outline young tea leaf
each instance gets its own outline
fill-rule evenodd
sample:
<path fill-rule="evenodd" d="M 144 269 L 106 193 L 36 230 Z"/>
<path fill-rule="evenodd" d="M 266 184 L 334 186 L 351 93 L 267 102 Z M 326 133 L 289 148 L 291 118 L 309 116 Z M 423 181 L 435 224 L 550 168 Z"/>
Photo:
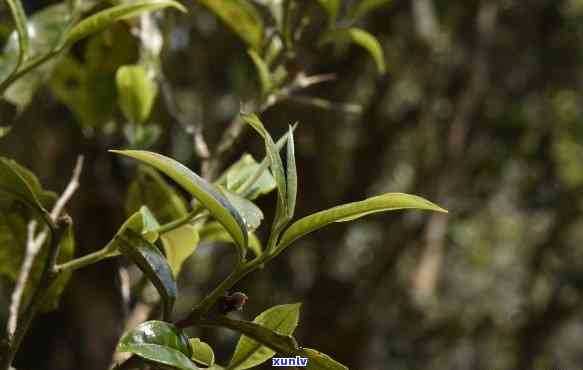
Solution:
<path fill-rule="evenodd" d="M 250 154 L 245 153 L 239 160 L 228 168 L 217 182 L 217 184 L 225 186 L 229 190 L 238 194 L 250 200 L 256 199 L 259 196 L 271 192 L 276 186 L 274 179 L 267 169 L 267 161 L 265 166 L 260 165 Z"/>
<path fill-rule="evenodd" d="M 287 219 L 287 190 L 286 179 L 283 164 L 277 148 L 272 138 L 259 119 L 255 114 L 246 114 L 241 116 L 245 122 L 251 126 L 261 135 L 265 142 L 266 154 L 270 162 L 270 167 L 278 189 L 278 203 L 276 211 L 276 216 L 274 222 L 274 230 L 280 229 L 290 219 Z"/>
<path fill-rule="evenodd" d="M 244 220 L 246 225 L 249 232 L 255 231 L 260 225 L 264 217 L 263 213 L 259 207 L 258 207 L 252 202 L 242 197 L 235 193 L 229 191 L 225 189 L 223 193 L 230 202 L 237 210 Z"/>
<path fill-rule="evenodd" d="M 216 241 L 228 243 L 232 243 L 237 244 L 233 240 L 231 236 L 224 228 L 220 223 L 213 221 L 209 221 L 203 226 L 200 231 L 200 238 L 201 242 L 208 241 Z M 257 237 L 255 233 L 251 232 L 248 235 L 249 240 L 248 247 L 256 256 L 261 256 L 263 248 L 260 241 Z"/>
<path fill-rule="evenodd" d="M 281 250 L 299 238 L 305 235 L 323 227 L 333 222 L 344 222 L 353 220 L 374 213 L 405 209 L 415 209 L 428 210 L 440 212 L 447 212 L 446 210 L 420 197 L 402 193 L 387 193 L 382 195 L 369 198 L 362 201 L 350 203 L 334 207 L 327 210 L 321 211 L 305 217 L 293 223 L 283 234 L 280 240 L 278 248 Z"/>
<path fill-rule="evenodd" d="M 297 195 L 297 190 L 298 182 L 296 164 L 295 157 L 295 153 L 293 131 L 290 125 L 288 129 L 287 154 L 287 167 L 286 171 L 287 189 L 287 200 L 288 210 L 287 208 L 288 217 L 291 221 L 295 212 L 295 208 Z"/>
<path fill-rule="evenodd" d="M 161 239 L 167 261 L 171 268 L 174 276 L 177 277 L 181 269 L 183 263 L 188 257 L 194 253 L 199 244 L 199 236 L 197 227 L 190 225 L 185 225 L 161 235 Z"/>
<path fill-rule="evenodd" d="M 255 318 L 254 323 L 282 335 L 291 335 L 297 326 L 299 318 L 299 314 L 300 304 L 287 304 L 273 307 L 265 311 Z M 275 351 L 248 337 L 249 336 L 242 335 L 238 342 L 234 353 L 228 368 L 232 370 L 242 370 L 257 366 L 272 357 L 275 353 Z"/>
<path fill-rule="evenodd" d="M 344 29 L 334 29 L 325 34 L 320 43 L 322 45 L 334 42 L 346 43 L 351 42 L 356 44 L 367 50 L 374 60 L 376 64 L 378 72 L 381 74 L 385 74 L 386 70 L 383 49 L 376 37 L 369 33 L 359 28 L 348 28 Z"/>
<path fill-rule="evenodd" d="M 134 150 L 118 151 L 112 150 L 112 152 L 134 158 L 152 166 L 167 175 L 192 194 L 227 230 L 240 247 L 244 250 L 247 248 L 247 229 L 241 216 L 227 199 L 217 190 L 210 184 L 183 165 L 172 159 L 156 153 L 145 151 Z"/>
<path fill-rule="evenodd" d="M 212 11 L 216 15 L 239 36 L 242 40 L 255 50 L 259 50 L 263 42 L 263 22 L 261 17 L 256 8 L 251 3 L 246 0 L 196 0 L 200 3 Z"/>
<path fill-rule="evenodd" d="M 121 109 L 125 117 L 130 123 L 139 124 L 143 124 L 149 116 L 157 93 L 157 85 L 148 75 L 146 69 L 140 65 L 126 65 L 119 68 L 116 75 L 116 80 L 118 95 L 118 101 Z"/>
<path fill-rule="evenodd" d="M 195 362 L 199 364 L 203 365 L 207 367 L 213 367 L 215 360 L 215 356 L 211 346 L 197 338 L 191 338 L 190 343 L 192 350 L 192 354 L 191 359 Z"/>
<path fill-rule="evenodd" d="M 323 353 L 313 349 L 307 348 L 302 348 L 301 351 L 302 355 L 308 358 L 307 370 L 347 370 L 349 368 L 336 361 L 329 356 Z"/>

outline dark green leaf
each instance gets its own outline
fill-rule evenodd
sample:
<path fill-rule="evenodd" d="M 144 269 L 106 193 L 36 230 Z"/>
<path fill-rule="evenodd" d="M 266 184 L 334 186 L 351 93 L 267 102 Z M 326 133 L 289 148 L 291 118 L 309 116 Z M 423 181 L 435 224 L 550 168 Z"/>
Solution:
<path fill-rule="evenodd" d="M 176 283 L 173 277 L 171 269 L 166 260 L 158 248 L 151 244 L 145 239 L 131 229 L 127 229 L 124 233 L 116 237 L 119 242 L 119 250 L 127 257 L 139 267 L 146 276 L 154 285 L 162 298 L 164 311 L 164 318 L 169 319 L 177 293 Z"/>
<path fill-rule="evenodd" d="M 116 75 L 116 79 L 118 95 L 118 101 L 123 113 L 128 121 L 135 124 L 143 124 L 149 116 L 157 93 L 157 86 L 144 67 L 140 65 L 126 65 L 119 68 Z"/>
<path fill-rule="evenodd" d="M 34 210 L 38 211 L 48 225 L 52 225 L 52 222 L 47 210 L 43 206 L 35 193 L 29 184 L 25 179 L 28 177 L 29 181 L 33 178 L 31 173 L 23 171 L 23 168 L 13 161 L 4 158 L 0 158 L 0 193 L 0 197 L 6 197 L 6 195 L 17 198 L 25 203 Z M 36 182 L 31 185 L 36 187 Z M 38 186 L 40 189 L 40 184 Z"/>
<path fill-rule="evenodd" d="M 255 318 L 254 323 L 271 330 L 276 333 L 283 335 L 291 335 L 297 326 L 299 318 L 299 314 L 300 304 L 287 304 L 273 307 L 265 311 Z M 242 370 L 257 366 L 270 358 L 275 354 L 274 350 L 263 345 L 243 334 L 238 343 L 228 368 L 232 370 Z"/>
<path fill-rule="evenodd" d="M 133 150 L 125 151 L 112 151 L 112 152 L 137 159 L 154 167 L 167 175 L 192 194 L 228 231 L 236 242 L 244 251 L 247 247 L 247 229 L 242 218 L 236 210 L 225 197 L 220 194 L 215 188 L 186 167 L 175 160 L 153 152 Z"/>
<path fill-rule="evenodd" d="M 387 193 L 382 195 L 369 198 L 365 200 L 346 204 L 334 207 L 327 210 L 321 211 L 305 217 L 293 223 L 284 233 L 281 238 L 278 248 L 283 249 L 294 241 L 303 236 L 327 225 L 333 222 L 341 222 L 350 221 L 370 214 L 388 211 L 406 209 L 417 209 L 443 212 L 447 211 L 436 205 L 420 197 L 412 195 L 400 193 Z"/>
<path fill-rule="evenodd" d="M 334 42 L 345 43 L 354 43 L 360 46 L 369 52 L 369 53 L 373 58 L 377 66 L 377 69 L 380 74 L 384 74 L 386 71 L 384 56 L 382 47 L 375 36 L 359 28 L 347 28 L 345 29 L 334 29 L 325 34 L 320 43 L 322 45 Z"/>
<path fill-rule="evenodd" d="M 153 320 L 145 322 L 139 325 L 134 329 L 125 334 L 120 340 L 116 350 L 119 352 L 128 352 L 133 353 L 147 360 L 174 368 L 184 370 L 194 370 L 198 369 L 190 359 L 192 352 L 191 346 L 187 336 L 182 331 L 172 324 L 165 322 Z"/>
<path fill-rule="evenodd" d="M 90 35 L 106 28 L 115 22 L 137 16 L 145 12 L 158 10 L 168 7 L 173 7 L 183 12 L 187 12 L 183 5 L 175 1 L 169 0 L 142 0 L 133 2 L 126 3 L 109 8 L 91 16 L 83 20 L 73 27 L 67 34 L 65 45 L 67 47 Z"/>
<path fill-rule="evenodd" d="M 214 353 L 210 345 L 202 341 L 198 338 L 191 338 L 190 342 L 193 354 L 192 353 L 191 359 L 197 363 L 201 364 L 205 366 L 210 367 L 214 365 L 215 359 Z"/>
<path fill-rule="evenodd" d="M 243 40 L 253 49 L 258 50 L 261 48 L 263 41 L 263 22 L 261 17 L 253 5 L 246 0 L 196 0 L 200 3 L 208 8 L 214 13 L 227 25 Z"/>

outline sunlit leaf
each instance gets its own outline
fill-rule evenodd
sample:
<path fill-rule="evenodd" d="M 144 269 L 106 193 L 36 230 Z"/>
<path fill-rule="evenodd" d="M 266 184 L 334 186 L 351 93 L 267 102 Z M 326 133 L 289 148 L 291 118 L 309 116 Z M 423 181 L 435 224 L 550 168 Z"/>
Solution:
<path fill-rule="evenodd" d="M 283 164 L 277 148 L 271 137 L 259 119 L 255 114 L 244 114 L 242 116 L 244 121 L 255 129 L 260 135 L 264 139 L 266 154 L 269 160 L 271 171 L 276 183 L 278 191 L 278 202 L 274 224 L 274 230 L 277 230 L 283 226 L 289 219 L 287 219 L 287 188 L 285 174 Z"/>
<path fill-rule="evenodd" d="M 301 351 L 302 355 L 308 358 L 308 363 L 306 369 L 311 370 L 347 370 L 349 368 L 336 361 L 329 356 L 323 353 L 313 349 L 307 348 L 302 348 Z"/>
<path fill-rule="evenodd" d="M 240 194 L 246 198 L 252 200 L 261 195 L 271 192 L 276 186 L 274 179 L 268 170 L 267 165 L 263 168 L 250 154 L 245 153 L 239 160 L 228 168 L 223 175 L 216 183 L 224 186 L 231 191 Z M 252 184 L 248 183 L 252 180 Z"/>
<path fill-rule="evenodd" d="M 7 126 L 0 126 L 0 138 L 2 138 L 9 134 L 11 130 L 11 127 Z"/>
<path fill-rule="evenodd" d="M 190 342 L 192 350 L 192 354 L 191 359 L 197 363 L 201 364 L 205 366 L 210 367 L 214 365 L 215 359 L 214 353 L 210 345 L 202 341 L 198 338 L 191 338 Z"/>
<path fill-rule="evenodd" d="M 127 65 L 119 68 L 116 75 L 116 79 L 118 95 L 118 102 L 125 117 L 130 123 L 139 124 L 143 124 L 149 116 L 157 93 L 157 86 L 144 67 L 140 65 Z"/>
<path fill-rule="evenodd" d="M 248 231 L 251 232 L 255 230 L 259 227 L 264 216 L 260 208 L 256 206 L 253 202 L 234 193 L 227 190 L 223 190 L 223 192 L 226 197 L 239 213 L 243 218 L 247 227 Z"/>
<path fill-rule="evenodd" d="M 335 29 L 330 31 L 325 34 L 320 43 L 322 45 L 334 42 L 345 43 L 351 42 L 356 44 L 368 51 L 376 63 L 377 69 L 380 74 L 384 74 L 386 71 L 383 49 L 376 37 L 369 33 L 359 28 L 345 28 L 340 29 Z"/>
<path fill-rule="evenodd" d="M 299 314 L 300 304 L 287 304 L 273 307 L 265 311 L 255 318 L 253 322 L 276 333 L 283 335 L 291 335 L 297 326 L 299 318 Z M 274 350 L 263 345 L 243 334 L 237 344 L 235 351 L 227 369 L 236 370 L 244 370 L 258 365 L 269 359 L 275 354 Z"/>
<path fill-rule="evenodd" d="M 334 207 L 327 210 L 321 211 L 305 217 L 293 223 L 282 235 L 279 248 L 284 248 L 299 238 L 334 222 L 341 222 L 350 221 L 374 213 L 405 209 L 415 209 L 428 210 L 442 212 L 447 212 L 446 210 L 420 197 L 402 193 L 387 193 L 382 195 L 369 198 L 365 200 L 346 204 Z"/>
<path fill-rule="evenodd" d="M 297 195 L 297 191 L 298 181 L 295 157 L 295 153 L 293 131 L 291 125 L 288 129 L 287 152 L 287 165 L 286 169 L 287 193 L 287 211 L 289 219 L 293 218 L 295 212 L 295 208 Z"/>
<path fill-rule="evenodd" d="M 261 48 L 263 41 L 263 22 L 260 15 L 252 4 L 246 0 L 195 0 L 210 9 L 214 13 L 227 25 L 243 40 L 253 49 L 258 50 Z"/>
<path fill-rule="evenodd" d="M 162 235 L 161 239 L 167 261 L 170 266 L 175 277 L 177 277 L 181 269 L 183 263 L 188 257 L 194 253 L 199 243 L 199 236 L 197 227 L 190 225 L 184 225 Z"/>
<path fill-rule="evenodd" d="M 120 340 L 116 349 L 117 352 L 129 352 L 147 360 L 159 364 L 182 370 L 196 370 L 198 369 L 190 359 L 192 352 L 191 346 L 187 336 L 182 331 L 172 324 L 166 322 L 153 320 L 145 322 L 139 325 L 134 329 L 125 334 Z"/>
<path fill-rule="evenodd" d="M 273 84 L 270 71 L 268 66 L 264 60 L 253 50 L 249 48 L 248 53 L 252 60 L 254 64 L 259 80 L 261 88 L 261 96 L 265 97 L 273 88 Z"/>
<path fill-rule="evenodd" d="M 156 153 L 146 151 L 130 150 L 124 151 L 112 151 L 112 152 L 137 159 L 156 168 L 171 178 L 188 191 L 227 229 L 242 250 L 247 249 L 247 229 L 242 218 L 236 210 L 224 196 L 210 184 L 183 165 L 172 159 Z"/>
<path fill-rule="evenodd" d="M 168 7 L 173 7 L 183 12 L 187 12 L 183 5 L 175 1 L 169 0 L 141 0 L 139 1 L 124 3 L 104 10 L 84 19 L 72 28 L 67 34 L 65 46 L 70 46 L 81 39 L 106 28 L 115 22 L 134 17 L 142 13 L 162 9 Z"/>
<path fill-rule="evenodd" d="M 115 237 L 119 242 L 119 251 L 136 264 L 144 274 L 154 285 L 158 291 L 163 301 L 164 317 L 169 319 L 177 294 L 177 290 L 176 283 L 173 276 L 172 271 L 165 258 L 158 248 L 151 244 L 145 239 L 131 229 L 127 229 L 124 233 Z"/>

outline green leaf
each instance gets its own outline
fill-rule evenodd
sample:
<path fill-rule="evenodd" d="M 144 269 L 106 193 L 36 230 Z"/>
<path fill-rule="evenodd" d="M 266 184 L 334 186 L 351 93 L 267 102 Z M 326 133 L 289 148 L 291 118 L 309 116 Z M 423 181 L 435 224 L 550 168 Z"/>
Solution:
<path fill-rule="evenodd" d="M 117 234 L 117 235 L 121 235 L 128 229 L 129 229 L 140 235 L 150 243 L 154 243 L 158 238 L 157 230 L 160 226 L 154 215 L 152 213 L 147 206 L 142 206 L 139 210 L 127 219 L 121 227 Z"/>
<path fill-rule="evenodd" d="M 201 326 L 215 326 L 224 327 L 241 333 L 264 345 L 274 351 L 282 354 L 294 356 L 299 354 L 300 352 L 297 342 L 291 335 L 284 335 L 263 326 L 254 322 L 236 320 L 223 316 L 219 316 L 209 320 L 199 322 Z"/>
<path fill-rule="evenodd" d="M 205 366 L 210 367 L 214 365 L 215 360 L 215 356 L 211 346 L 197 338 L 191 338 L 190 343 L 192 350 L 192 354 L 191 359 L 197 363 L 201 364 Z"/>
<path fill-rule="evenodd" d="M 287 188 L 287 208 L 288 218 L 292 219 L 295 212 L 295 208 L 297 195 L 297 173 L 295 157 L 294 139 L 293 134 L 293 130 L 290 125 L 288 129 L 287 152 L 287 168 L 286 172 Z"/>
<path fill-rule="evenodd" d="M 11 127 L 9 126 L 0 126 L 0 138 L 2 138 L 9 134 L 11 130 Z"/>
<path fill-rule="evenodd" d="M 139 267 L 146 276 L 154 285 L 158 291 L 163 301 L 164 318 L 169 319 L 177 294 L 177 290 L 176 283 L 173 277 L 171 269 L 166 260 L 158 248 L 153 245 L 132 230 L 128 229 L 123 234 L 116 237 L 119 242 L 119 250 L 127 257 Z"/>
<path fill-rule="evenodd" d="M 264 217 L 263 213 L 259 207 L 258 207 L 252 202 L 242 197 L 235 193 L 229 191 L 225 189 L 223 193 L 226 197 L 239 213 L 243 218 L 247 228 L 249 232 L 256 230 L 260 225 Z"/>
<path fill-rule="evenodd" d="M 376 63 L 377 69 L 380 74 L 384 74 L 386 70 L 383 51 L 382 47 L 376 37 L 369 33 L 359 28 L 348 28 L 344 29 L 334 29 L 325 34 L 320 43 L 322 45 L 330 43 L 346 43 L 351 42 L 356 44 L 368 51 Z"/>
<path fill-rule="evenodd" d="M 180 194 L 175 191 L 157 171 L 147 166 L 140 166 L 138 174 L 134 180 L 130 185 L 126 202 L 126 211 L 131 214 L 139 210 L 142 205 L 146 205 L 152 212 L 160 223 L 164 224 L 180 218 L 186 216 L 188 212 L 185 201 Z"/>
<path fill-rule="evenodd" d="M 181 269 L 183 263 L 188 257 L 194 253 L 199 244 L 199 235 L 197 227 L 190 225 L 184 225 L 162 235 L 161 238 L 162 243 L 165 253 L 167 262 L 172 270 L 174 277 L 177 277 Z"/>
<path fill-rule="evenodd" d="M 264 139 L 267 158 L 269 159 L 271 171 L 276 183 L 278 191 L 278 202 L 276 212 L 276 217 L 273 226 L 273 230 L 279 230 L 290 219 L 287 219 L 287 196 L 286 181 L 283 164 L 277 148 L 271 137 L 259 119 L 255 114 L 244 114 L 242 117 L 244 121 L 255 129 L 262 137 Z"/>
<path fill-rule="evenodd" d="M 7 194 L 20 200 L 25 202 L 30 207 L 41 215 L 46 224 L 50 226 L 53 224 L 48 212 L 43 206 L 35 193 L 32 189 L 30 184 L 25 179 L 26 177 L 31 178 L 31 174 L 26 173 L 16 162 L 4 158 L 0 158 L 0 198 L 6 197 Z M 36 184 L 32 184 L 34 187 Z"/>
<path fill-rule="evenodd" d="M 18 60 L 15 70 L 20 66 L 27 56 L 29 47 L 29 36 L 27 26 L 27 21 L 25 12 L 23 8 L 20 0 L 7 0 L 8 5 L 10 9 L 16 28 L 18 36 L 19 49 L 19 53 Z"/>
<path fill-rule="evenodd" d="M 273 87 L 273 83 L 269 69 L 267 64 L 253 49 L 248 49 L 248 53 L 252 60 L 256 69 L 257 75 L 258 75 L 261 88 L 261 96 L 264 97 L 268 95 L 271 91 Z"/>
<path fill-rule="evenodd" d="M 49 292 L 42 305 L 41 310 L 45 312 L 57 309 L 59 304 L 60 298 L 68 282 L 72 275 L 72 271 L 64 271 L 58 275 L 56 279 L 49 288 Z M 73 224 L 70 223 L 61 238 L 59 246 L 59 254 L 57 260 L 59 264 L 65 263 L 73 259 L 75 248 L 75 238 L 73 228 Z M 38 282 L 41 276 L 42 271 L 47 255 L 48 250 L 45 248 L 42 255 L 40 255 L 35 263 L 32 274 L 34 281 Z M 24 294 L 28 296 L 32 294 L 32 286 L 27 289 L 31 293 Z"/>
<path fill-rule="evenodd" d="M 20 68 L 24 68 L 29 64 L 53 51 L 57 46 L 71 18 L 67 5 L 62 3 L 50 6 L 32 15 L 27 22 L 27 29 L 35 32 L 29 34 L 29 43 L 27 59 Z M 34 69 L 14 82 L 4 93 L 4 98 L 17 106 L 18 110 L 22 111 L 30 102 L 35 92 L 50 73 L 55 64 L 54 61 Z M 18 35 L 15 31 L 9 38 L 0 61 L 0 81 L 5 80 L 14 70 L 18 63 L 19 51 Z"/>
<path fill-rule="evenodd" d="M 166 322 L 153 320 L 145 322 L 139 325 L 134 329 L 125 334 L 120 340 L 115 351 L 122 352 L 129 352 L 147 360 L 174 368 L 184 370 L 196 370 L 198 369 L 190 359 L 192 352 L 191 346 L 187 336 L 179 329 L 174 325 Z"/>
<path fill-rule="evenodd" d="M 247 229 L 243 220 L 239 214 L 226 198 L 210 184 L 183 165 L 172 159 L 156 153 L 145 151 L 134 150 L 118 151 L 112 150 L 112 152 L 137 159 L 152 166 L 167 175 L 192 194 L 228 231 L 236 242 L 244 251 L 247 246 Z"/>
<path fill-rule="evenodd" d="M 200 229 L 200 241 L 216 241 L 237 244 L 233 240 L 231 236 L 224 228 L 220 223 L 213 221 L 207 223 Z M 261 243 L 257 237 L 255 233 L 250 232 L 248 235 L 249 242 L 248 244 L 248 248 L 253 251 L 256 256 L 262 255 L 262 247 Z"/>
<path fill-rule="evenodd" d="M 130 122 L 136 124 L 143 124 L 149 116 L 157 93 L 157 84 L 149 77 L 145 68 L 140 65 L 127 65 L 119 68 L 116 75 L 116 79 L 118 95 L 118 101 L 126 119 Z"/>
<path fill-rule="evenodd" d="M 370 12 L 385 5 L 389 4 L 392 0 L 361 0 L 356 2 L 354 6 L 351 8 L 349 17 L 355 20 L 359 18 L 364 16 Z"/>
<path fill-rule="evenodd" d="M 281 335 L 291 335 L 297 326 L 299 318 L 299 311 L 301 304 L 287 304 L 273 307 L 265 311 L 255 318 L 254 323 Z M 228 368 L 232 370 L 244 370 L 258 365 L 269 359 L 275 354 L 274 350 L 263 345 L 243 334 L 238 343 Z"/>
<path fill-rule="evenodd" d="M 223 185 L 230 191 L 240 194 L 246 198 L 252 200 L 263 194 L 267 194 L 276 188 L 275 181 L 267 169 L 267 163 L 263 168 L 250 154 L 246 153 L 236 162 L 225 171 L 223 176 L 216 183 Z M 252 180 L 252 184 L 248 183 Z"/>
<path fill-rule="evenodd" d="M 259 51 L 263 42 L 263 22 L 261 17 L 256 8 L 249 2 L 245 0 L 196 0 L 200 3 L 205 6 L 213 12 L 243 40 L 252 48 Z"/>
<path fill-rule="evenodd" d="M 280 240 L 278 248 L 282 249 L 301 237 L 325 226 L 333 222 L 344 222 L 353 220 L 374 213 L 405 209 L 415 209 L 428 210 L 442 212 L 447 212 L 446 210 L 420 197 L 402 193 L 387 193 L 382 195 L 373 197 L 360 201 L 337 206 L 305 217 L 295 222 L 285 231 Z"/>
<path fill-rule="evenodd" d="M 337 17 L 340 4 L 340 0 L 318 0 L 319 4 L 325 9 L 329 16 L 331 21 L 333 22 L 335 21 Z"/>
<path fill-rule="evenodd" d="M 301 348 L 301 354 L 308 358 L 308 362 L 307 367 L 308 370 L 347 370 L 349 368 L 336 361 L 327 355 L 323 353 L 313 349 L 307 348 Z"/>
<path fill-rule="evenodd" d="M 135 17 L 145 12 L 158 10 L 168 7 L 173 7 L 183 12 L 187 12 L 185 7 L 176 1 L 168 0 L 141 0 L 111 7 L 87 18 L 81 21 L 68 32 L 65 43 L 65 47 L 68 47 L 80 40 L 92 34 L 102 30 L 114 23 L 118 21 Z"/>

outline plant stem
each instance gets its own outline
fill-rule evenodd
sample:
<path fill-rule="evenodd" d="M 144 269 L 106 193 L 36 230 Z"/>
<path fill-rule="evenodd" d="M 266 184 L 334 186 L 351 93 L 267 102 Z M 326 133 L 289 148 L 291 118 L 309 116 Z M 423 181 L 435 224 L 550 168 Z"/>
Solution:
<path fill-rule="evenodd" d="M 0 96 L 9 88 L 12 83 L 33 69 L 45 63 L 53 57 L 57 55 L 62 49 L 58 49 L 50 52 L 37 58 L 26 64 L 20 69 L 16 71 L 7 77 L 4 81 L 0 82 Z"/>
<path fill-rule="evenodd" d="M 64 231 L 72 222 L 69 217 L 61 217 L 56 222 L 56 230 L 52 236 L 48 251 L 48 255 L 46 260 L 37 286 L 31 299 L 30 303 L 19 319 L 17 327 L 13 337 L 9 339 L 9 344 L 5 354 L 0 359 L 0 370 L 8 370 L 16 354 L 32 320 L 44 302 L 47 296 L 50 291 L 50 287 L 55 280 L 57 276 L 54 271 L 55 264 L 58 254 L 60 241 Z"/>
<path fill-rule="evenodd" d="M 87 266 L 98 262 L 108 257 L 112 257 L 116 247 L 114 242 L 115 238 L 108 243 L 105 247 L 99 250 L 81 257 L 72 260 L 62 264 L 56 265 L 54 269 L 55 273 L 60 273 L 64 271 L 73 271 Z"/>
<path fill-rule="evenodd" d="M 167 233 L 184 225 L 194 220 L 203 210 L 203 208 L 197 205 L 190 213 L 183 217 L 172 221 L 163 225 L 156 229 L 151 231 L 159 234 L 163 234 Z M 202 216 L 204 215 L 199 215 Z"/>

